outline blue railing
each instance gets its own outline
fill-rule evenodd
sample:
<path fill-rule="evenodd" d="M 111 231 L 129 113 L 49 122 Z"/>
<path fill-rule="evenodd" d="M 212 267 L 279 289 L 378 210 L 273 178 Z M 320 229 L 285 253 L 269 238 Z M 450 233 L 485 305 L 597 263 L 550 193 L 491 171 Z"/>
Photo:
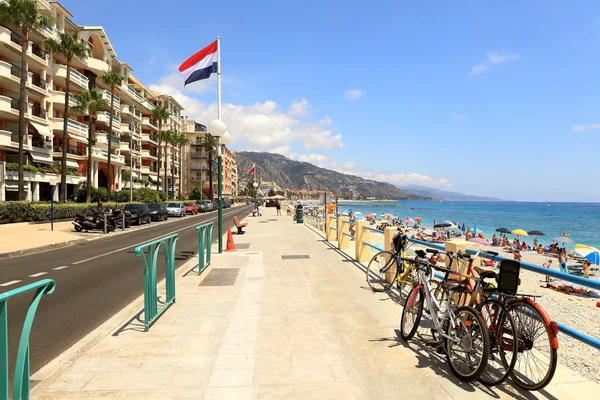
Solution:
<path fill-rule="evenodd" d="M 211 259 L 211 254 L 212 234 L 214 223 L 208 223 L 196 227 L 196 231 L 198 232 L 198 276 L 210 265 Z"/>
<path fill-rule="evenodd" d="M 363 228 L 367 230 L 383 234 L 384 232 L 383 230 L 379 230 L 374 228 L 372 228 L 368 226 L 364 226 Z"/>
<path fill-rule="evenodd" d="M 375 250 L 380 251 L 384 251 L 384 249 L 380 247 L 367 242 L 364 242 L 363 240 L 363 244 Z"/>
<path fill-rule="evenodd" d="M 33 290 L 36 290 L 32 300 L 27 311 L 20 338 L 15 366 L 13 390 L 12 396 L 13 400 L 29 399 L 30 395 L 30 348 L 29 341 L 31 330 L 36 312 L 43 295 L 48 295 L 53 293 L 56 285 L 54 281 L 50 279 L 45 279 L 37 282 L 14 289 L 0 294 L 0 400 L 9 400 L 9 394 L 8 337 L 8 300 L 13 297 L 20 295 Z"/>
<path fill-rule="evenodd" d="M 582 277 L 564 273 L 555 270 L 549 269 L 525 262 L 519 262 L 522 268 L 541 275 L 554 277 L 566 281 L 594 289 L 600 290 L 600 282 Z M 561 323 L 556 322 L 561 332 L 593 347 L 600 350 L 600 340 L 576 330 Z M 409 241 L 416 244 L 441 250 L 445 250 L 444 246 L 439 244 L 435 244 L 415 239 L 409 238 Z M 492 256 L 480 252 L 479 257 L 490 259 L 497 261 L 505 260 L 506 258 L 498 256 Z M 478 250 L 469 249 L 465 250 L 470 254 L 477 254 Z"/>
<path fill-rule="evenodd" d="M 346 232 L 343 232 L 344 235 L 350 237 L 351 239 L 355 239 L 355 236 L 352 235 Z"/>
<path fill-rule="evenodd" d="M 145 331 L 147 332 L 154 320 L 167 309 L 170 304 L 175 303 L 175 257 L 176 243 L 179 238 L 179 234 L 173 234 L 138 246 L 134 249 L 134 253 L 142 258 L 144 273 L 144 319 Z M 166 288 L 166 297 L 165 301 L 159 309 L 158 307 L 159 299 L 157 293 L 156 270 L 158 257 L 161 247 L 164 251 Z"/>

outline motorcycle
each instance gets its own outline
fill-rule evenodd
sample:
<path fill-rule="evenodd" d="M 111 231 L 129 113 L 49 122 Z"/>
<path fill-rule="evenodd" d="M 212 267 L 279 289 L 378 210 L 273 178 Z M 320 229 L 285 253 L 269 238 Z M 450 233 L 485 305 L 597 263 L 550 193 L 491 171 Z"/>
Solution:
<path fill-rule="evenodd" d="M 131 216 L 131 212 L 126 210 L 124 211 L 120 209 L 116 209 L 112 210 L 108 210 L 108 211 L 114 219 L 117 228 L 121 229 L 123 224 L 123 214 L 125 217 L 125 228 L 129 228 L 131 226 L 132 222 Z"/>
<path fill-rule="evenodd" d="M 76 231 L 80 232 L 84 230 L 87 232 L 91 230 L 100 230 L 104 231 L 104 213 L 94 212 L 94 216 L 87 216 L 80 214 L 76 215 L 75 221 L 72 222 Z M 106 221 L 106 233 L 111 232 L 116 229 L 116 225 L 114 221 L 114 218 L 107 216 Z"/>

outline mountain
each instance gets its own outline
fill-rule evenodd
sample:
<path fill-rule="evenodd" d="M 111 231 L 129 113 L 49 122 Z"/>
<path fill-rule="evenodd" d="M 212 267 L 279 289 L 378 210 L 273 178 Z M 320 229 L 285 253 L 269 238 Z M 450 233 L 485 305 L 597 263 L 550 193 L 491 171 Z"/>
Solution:
<path fill-rule="evenodd" d="M 273 181 L 283 188 L 289 189 L 326 190 L 339 193 L 340 197 L 355 198 L 359 196 L 374 197 L 381 199 L 423 199 L 419 196 L 411 194 L 390 184 L 364 179 L 356 176 L 345 174 L 319 167 L 309 163 L 291 160 L 283 155 L 263 152 L 236 152 L 236 159 L 238 170 L 238 175 L 244 178 L 255 162 L 256 166 L 255 175 L 262 181 Z"/>
<path fill-rule="evenodd" d="M 463 193 L 447 191 L 418 185 L 410 185 L 406 186 L 396 186 L 416 196 L 427 197 L 435 200 L 452 201 L 477 201 L 481 202 L 492 201 L 501 201 L 503 200 L 491 197 L 485 197 L 463 194 Z"/>

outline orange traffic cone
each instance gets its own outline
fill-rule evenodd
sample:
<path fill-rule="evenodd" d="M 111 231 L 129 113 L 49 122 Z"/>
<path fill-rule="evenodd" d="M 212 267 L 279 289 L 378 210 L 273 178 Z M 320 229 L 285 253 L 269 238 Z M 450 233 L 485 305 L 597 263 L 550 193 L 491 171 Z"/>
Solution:
<path fill-rule="evenodd" d="M 232 251 L 236 251 L 232 235 L 231 227 L 228 227 L 228 233 L 227 242 L 227 246 L 225 251 L 228 252 Z"/>

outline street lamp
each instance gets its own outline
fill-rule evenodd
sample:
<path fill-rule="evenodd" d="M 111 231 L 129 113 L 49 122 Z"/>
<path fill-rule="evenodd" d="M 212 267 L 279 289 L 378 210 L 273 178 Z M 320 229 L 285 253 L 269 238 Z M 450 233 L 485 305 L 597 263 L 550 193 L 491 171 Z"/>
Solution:
<path fill-rule="evenodd" d="M 217 141 L 218 169 L 218 249 L 221 254 L 223 250 L 222 235 L 223 237 L 222 216 L 222 157 L 221 140 L 223 139 L 227 142 L 228 136 L 226 139 L 225 134 L 229 135 L 225 123 L 219 119 L 214 119 L 208 123 L 208 129 L 211 135 L 215 137 Z M 212 160 L 208 161 L 212 163 Z"/>
<path fill-rule="evenodd" d="M 255 201 L 256 203 L 257 193 L 258 183 L 256 182 L 254 182 L 253 185 L 255 191 L 254 194 Z"/>

